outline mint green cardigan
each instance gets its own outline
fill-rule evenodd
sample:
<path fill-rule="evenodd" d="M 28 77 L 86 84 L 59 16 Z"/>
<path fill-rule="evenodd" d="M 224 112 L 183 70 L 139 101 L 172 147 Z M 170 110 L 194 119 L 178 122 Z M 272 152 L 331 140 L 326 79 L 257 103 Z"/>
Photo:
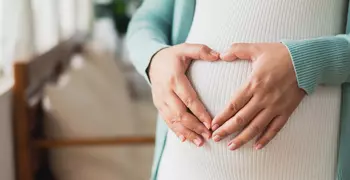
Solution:
<path fill-rule="evenodd" d="M 339 180 L 350 180 L 350 79 L 350 35 L 345 34 L 323 37 L 313 39 L 292 41 L 286 40 L 281 40 L 289 49 L 293 62 L 298 82 L 299 87 L 303 89 L 310 95 L 318 84 L 332 85 L 342 85 L 342 99 L 341 122 L 339 144 L 338 167 L 337 175 Z M 148 80 L 146 70 L 152 57 L 156 52 L 165 47 L 181 43 L 185 41 L 191 26 L 195 7 L 195 0 L 145 0 L 141 7 L 133 17 L 128 29 L 127 38 L 127 43 L 132 61 L 138 71 Z M 154 161 L 152 172 L 152 179 L 156 179 L 157 170 L 164 147 L 168 128 L 162 119 L 158 118 L 156 137 L 156 143 Z M 344 32 L 350 33 L 350 11 L 348 11 L 347 22 L 344 26 Z"/>

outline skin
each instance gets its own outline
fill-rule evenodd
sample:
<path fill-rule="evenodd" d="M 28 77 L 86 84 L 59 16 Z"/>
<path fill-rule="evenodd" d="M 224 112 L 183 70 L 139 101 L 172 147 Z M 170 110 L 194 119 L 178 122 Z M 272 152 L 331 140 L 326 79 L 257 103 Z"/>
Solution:
<path fill-rule="evenodd" d="M 185 43 L 160 50 L 152 59 L 149 69 L 149 76 L 152 86 L 151 85 L 153 101 L 161 116 L 165 121 L 170 129 L 177 135 L 182 142 L 187 141 L 193 142 L 197 147 L 202 146 L 204 142 L 203 138 L 208 139 L 212 136 L 210 131 L 212 119 L 202 103 L 199 99 L 195 91 L 192 87 L 189 80 L 185 74 L 192 60 L 197 59 L 203 59 L 207 61 L 215 61 L 219 59 L 219 54 L 208 47 L 204 45 L 196 44 L 187 44 Z"/>
<path fill-rule="evenodd" d="M 254 138 L 258 137 L 254 146 L 256 149 L 260 149 L 267 145 L 278 133 L 283 127 L 292 113 L 297 107 L 305 95 L 305 92 L 301 89 L 298 86 L 291 58 L 287 49 L 282 43 L 241 43 L 234 44 L 224 53 L 219 56 L 223 61 L 234 61 L 238 59 L 245 59 L 250 60 L 253 64 L 253 71 L 251 76 L 248 81 L 234 95 L 229 103 L 224 110 L 215 117 L 212 122 L 213 136 L 214 141 L 218 142 L 228 135 L 238 132 L 240 133 L 228 143 L 229 150 L 235 150 Z"/>
<path fill-rule="evenodd" d="M 210 128 L 213 132 L 212 136 L 214 141 L 218 142 L 229 135 L 238 132 L 240 133 L 228 143 L 228 148 L 234 151 L 256 137 L 258 137 L 254 146 L 257 150 L 264 147 L 274 138 L 287 122 L 290 116 L 302 100 L 306 93 L 301 89 L 298 86 L 291 58 L 287 48 L 282 43 L 239 43 L 233 45 L 224 53 L 220 55 L 204 45 L 196 44 L 182 44 L 167 48 L 160 51 L 153 57 L 149 71 L 150 79 L 152 83 L 152 90 L 153 100 L 162 117 L 166 122 L 169 128 L 183 141 L 187 140 L 192 142 L 198 146 L 202 146 L 204 142 L 203 137 L 208 140 L 211 136 Z M 222 60 L 231 62 L 239 59 L 250 60 L 253 65 L 253 71 L 247 82 L 235 93 L 226 107 L 212 121 L 210 116 L 196 94 L 185 74 L 185 73 L 193 59 L 205 59 L 208 61 Z"/>

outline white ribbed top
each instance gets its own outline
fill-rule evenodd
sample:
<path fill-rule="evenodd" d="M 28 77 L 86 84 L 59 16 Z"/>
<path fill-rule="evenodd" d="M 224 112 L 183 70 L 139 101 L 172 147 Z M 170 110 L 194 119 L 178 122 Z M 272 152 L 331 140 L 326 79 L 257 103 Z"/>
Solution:
<path fill-rule="evenodd" d="M 216 143 L 211 140 L 205 143 L 204 147 L 198 148 L 190 143 L 181 143 L 173 132 L 169 131 L 166 144 L 159 168 L 158 175 L 158 180 L 335 180 L 337 145 L 341 92 L 340 87 L 319 87 L 313 95 L 306 97 L 294 113 L 284 128 L 279 134 L 267 147 L 260 151 L 253 150 L 253 141 L 236 151 L 228 151 L 227 143 L 234 135 L 225 139 L 220 143 Z M 218 1 L 210 0 L 197 0 L 195 15 L 193 23 L 187 42 L 194 43 L 203 43 L 221 52 L 234 42 L 277 42 L 283 39 L 300 39 L 339 34 L 344 32 L 343 23 L 345 19 L 346 5 L 346 0 L 222 0 Z M 217 62 L 213 63 L 202 61 L 195 61 L 190 68 L 188 75 L 203 102 L 213 116 L 220 112 L 225 106 L 236 89 L 240 87 L 250 74 L 251 70 L 251 63 L 247 61 L 225 62 Z"/>

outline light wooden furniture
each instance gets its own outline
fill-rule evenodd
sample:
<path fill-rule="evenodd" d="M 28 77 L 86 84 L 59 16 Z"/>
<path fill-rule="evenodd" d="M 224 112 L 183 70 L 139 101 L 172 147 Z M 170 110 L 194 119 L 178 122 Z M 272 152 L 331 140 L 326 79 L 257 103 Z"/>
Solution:
<path fill-rule="evenodd" d="M 82 51 L 85 37 L 76 35 L 70 39 L 61 43 L 46 53 L 25 61 L 17 61 L 14 65 L 14 79 L 15 81 L 13 89 L 13 130 L 15 150 L 16 170 L 16 180 L 52 180 L 56 178 L 50 172 L 49 166 L 48 151 L 53 148 L 62 148 L 76 146 L 92 146 L 115 145 L 129 145 L 154 144 L 154 137 L 120 137 L 102 138 L 98 137 L 85 139 L 52 139 L 46 138 L 43 132 L 44 111 L 42 107 L 42 95 L 43 89 L 46 83 L 51 83 L 56 81 L 60 75 L 68 66 L 73 55 Z"/>

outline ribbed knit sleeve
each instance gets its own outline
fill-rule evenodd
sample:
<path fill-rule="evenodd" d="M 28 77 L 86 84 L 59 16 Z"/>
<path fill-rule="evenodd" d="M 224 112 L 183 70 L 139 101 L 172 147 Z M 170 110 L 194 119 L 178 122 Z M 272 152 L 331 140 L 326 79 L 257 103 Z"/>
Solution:
<path fill-rule="evenodd" d="M 151 59 L 154 54 L 163 48 L 168 47 L 170 42 L 172 22 L 173 16 L 174 0 L 145 0 L 133 17 L 129 25 L 127 36 L 127 46 L 131 60 L 134 65 L 139 73 L 143 75 L 148 82 L 147 69 Z"/>
<path fill-rule="evenodd" d="M 303 89 L 309 94 L 313 92 L 315 87 L 319 84 L 339 85 L 345 82 L 350 82 L 350 39 L 349 35 L 337 35 L 339 36 L 324 37 L 312 39 L 305 40 L 289 41 L 281 41 L 288 49 L 290 53 L 293 63 L 296 74 L 299 87 Z"/>

